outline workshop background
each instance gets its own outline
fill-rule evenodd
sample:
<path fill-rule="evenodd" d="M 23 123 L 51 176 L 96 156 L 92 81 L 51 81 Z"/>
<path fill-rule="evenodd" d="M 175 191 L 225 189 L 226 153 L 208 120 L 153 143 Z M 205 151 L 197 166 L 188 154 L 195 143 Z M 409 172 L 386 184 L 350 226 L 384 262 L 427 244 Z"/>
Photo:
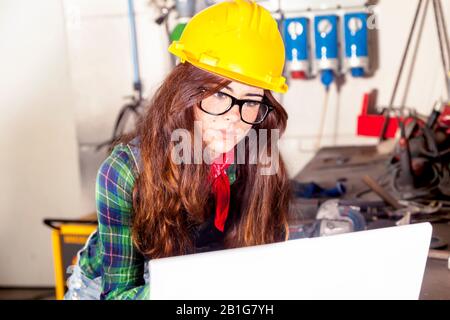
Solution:
<path fill-rule="evenodd" d="M 55 284 L 54 275 L 51 230 L 41 222 L 47 217 L 76 218 L 95 211 L 94 191 L 95 175 L 100 164 L 106 156 L 107 149 L 96 150 L 96 145 L 110 139 L 117 115 L 133 94 L 133 68 L 127 0 L 0 0 L 0 137 L 2 180 L 0 187 L 0 287 L 51 287 Z M 387 107 L 416 9 L 416 0 L 381 0 L 374 2 L 373 10 L 376 20 L 375 40 L 372 56 L 375 67 L 371 76 L 363 78 L 346 77 L 339 90 L 333 84 L 330 89 L 323 135 L 319 146 L 350 145 L 373 145 L 379 141 L 376 137 L 362 137 L 357 135 L 357 118 L 360 113 L 364 94 L 377 88 L 379 105 Z M 316 153 L 325 96 L 325 90 L 318 77 L 310 80 L 289 80 L 289 91 L 283 98 L 277 95 L 289 114 L 287 130 L 281 142 L 281 150 L 290 176 L 294 177 Z M 435 22 L 432 10 L 428 10 L 411 81 L 404 105 L 415 109 L 420 113 L 429 114 L 438 99 L 447 99 Z M 156 1 L 135 0 L 135 8 L 141 78 L 145 97 L 151 96 L 171 67 L 171 59 L 167 50 L 169 42 L 164 26 L 154 22 L 161 13 Z M 442 1 L 443 11 L 450 19 L 450 1 Z M 401 82 L 398 92 L 403 92 L 406 84 Z"/>

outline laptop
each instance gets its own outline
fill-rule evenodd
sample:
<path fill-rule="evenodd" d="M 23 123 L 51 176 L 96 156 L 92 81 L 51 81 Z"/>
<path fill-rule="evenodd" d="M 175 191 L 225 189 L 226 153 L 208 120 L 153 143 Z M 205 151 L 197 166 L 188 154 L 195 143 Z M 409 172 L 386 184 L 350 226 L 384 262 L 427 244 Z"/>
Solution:
<path fill-rule="evenodd" d="M 149 264 L 150 272 L 150 299 L 255 300 L 271 299 L 275 300 L 324 299 L 418 299 L 420 292 L 433 228 L 429 222 L 322 237 L 291 240 L 285 242 L 180 256 L 151 260 Z"/>

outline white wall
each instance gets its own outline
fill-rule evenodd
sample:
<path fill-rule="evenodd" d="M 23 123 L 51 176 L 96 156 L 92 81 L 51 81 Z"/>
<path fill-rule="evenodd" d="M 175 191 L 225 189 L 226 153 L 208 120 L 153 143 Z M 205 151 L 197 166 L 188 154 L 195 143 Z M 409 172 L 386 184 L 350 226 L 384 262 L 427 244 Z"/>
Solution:
<path fill-rule="evenodd" d="M 41 220 L 44 216 L 78 216 L 94 210 L 94 185 L 96 171 L 105 154 L 88 149 L 77 150 L 77 143 L 86 144 L 99 142 L 109 138 L 116 115 L 132 90 L 132 72 L 126 0 L 0 0 L 0 71 L 2 76 L 0 85 L 1 127 L 5 134 L 0 134 L 1 148 L 7 151 L 0 161 L 3 168 L 7 168 L 0 198 L 2 202 L 0 228 L 2 244 L 0 254 L 0 285 L 13 284 L 52 284 L 52 272 L 49 231 L 42 227 Z M 375 143 L 376 139 L 356 137 L 356 118 L 360 110 L 363 93 L 378 88 L 380 105 L 387 106 L 417 1 L 405 0 L 379 0 L 378 9 L 380 65 L 374 77 L 369 79 L 348 79 L 338 96 L 334 86 L 331 90 L 323 145 L 332 145 L 336 114 L 338 114 L 337 144 Z M 314 154 L 312 150 L 316 141 L 324 94 L 318 80 L 303 82 L 290 82 L 290 91 L 282 98 L 289 115 L 288 128 L 281 147 L 290 174 L 294 176 Z M 148 5 L 149 0 L 135 0 L 136 5 L 142 76 L 147 94 L 151 95 L 170 69 L 165 30 L 153 22 L 157 15 L 156 11 Z M 435 100 L 444 94 L 441 65 L 433 16 L 429 11 L 407 104 L 427 114 Z M 444 10 L 450 20 L 450 1 L 443 1 Z M 78 152 L 80 156 L 81 179 L 78 175 Z"/>
<path fill-rule="evenodd" d="M 325 136 L 322 140 L 322 145 L 334 145 L 333 138 L 337 116 L 338 133 L 337 138 L 337 144 L 359 144 L 376 143 L 377 139 L 356 136 L 357 115 L 360 113 L 363 94 L 374 89 L 379 89 L 378 103 L 382 106 L 388 106 L 399 66 L 416 8 L 417 1 L 405 0 L 380 0 L 376 10 L 378 27 L 379 68 L 373 77 L 366 79 L 355 79 L 348 76 L 339 96 L 334 85 L 332 86 L 325 125 Z M 314 152 L 301 150 L 311 150 L 315 145 L 319 128 L 319 122 L 323 108 L 324 90 L 317 79 L 313 81 L 291 81 L 289 91 L 284 98 L 284 104 L 289 114 L 288 128 L 282 148 L 291 175 L 297 173 L 305 163 L 313 156 Z M 444 87 L 443 74 L 432 7 L 430 3 L 410 89 L 406 102 L 406 106 L 413 107 L 425 114 L 429 113 L 435 100 L 442 97 L 446 98 Z M 447 27 L 450 27 L 450 1 L 442 1 L 447 21 Z M 402 99 L 405 81 L 402 81 L 395 104 L 399 105 Z M 407 67 L 402 78 L 407 79 Z"/>
<path fill-rule="evenodd" d="M 126 0 L 65 0 L 66 14 L 71 17 L 68 29 L 71 67 L 71 72 L 77 93 L 76 101 L 78 137 L 84 142 L 101 140 L 109 136 L 114 118 L 123 101 L 122 97 L 131 92 L 131 68 Z M 334 86 L 331 90 L 322 145 L 339 144 L 368 144 L 376 143 L 377 139 L 356 137 L 356 117 L 360 111 L 363 93 L 375 88 L 379 89 L 379 103 L 387 106 L 416 5 L 416 1 L 404 0 L 389 1 L 380 0 L 376 10 L 379 28 L 379 36 L 380 65 L 374 77 L 367 79 L 353 79 L 347 76 L 346 83 L 338 95 Z M 319 121 L 323 107 L 324 91 L 318 80 L 311 81 L 294 81 L 290 83 L 290 90 L 283 98 L 283 103 L 289 113 L 289 125 L 281 146 L 290 174 L 295 175 L 313 155 L 318 133 Z M 430 4 L 421 46 L 418 54 L 414 78 L 407 101 L 408 106 L 416 107 L 420 111 L 428 113 L 435 99 L 439 98 L 444 91 L 435 27 Z M 148 93 L 151 94 L 164 77 L 169 67 L 167 48 L 167 42 L 163 28 L 152 22 L 158 13 L 144 0 L 135 0 L 137 9 L 137 18 L 143 79 Z M 444 1 L 444 12 L 450 12 L 448 1 Z M 92 184 L 85 189 L 91 193 Z M 337 125 L 337 138 L 333 137 Z"/>
<path fill-rule="evenodd" d="M 131 53 L 130 30 L 128 16 L 128 5 L 126 0 L 63 0 L 68 40 L 68 58 L 70 62 L 70 74 L 74 90 L 75 118 L 77 137 L 80 147 L 80 158 L 82 193 L 81 212 L 86 213 L 95 211 L 94 195 L 95 191 L 95 176 L 99 166 L 106 156 L 106 148 L 98 151 L 88 146 L 99 143 L 111 138 L 114 123 L 119 111 L 128 100 L 125 98 L 133 93 L 132 83 L 133 79 Z M 147 93 L 153 92 L 170 68 L 170 62 L 166 53 L 163 49 L 167 42 L 164 29 L 153 22 L 157 12 L 144 0 L 135 1 L 136 18 L 142 79 Z"/>
<path fill-rule="evenodd" d="M 53 283 L 53 267 L 50 231 L 42 222 L 43 217 L 62 217 L 77 216 L 80 211 L 80 184 L 71 87 L 69 76 L 62 5 L 59 0 L 0 0 L 0 147 L 2 151 L 0 159 L 1 176 L 0 193 L 0 286 L 47 286 Z"/>

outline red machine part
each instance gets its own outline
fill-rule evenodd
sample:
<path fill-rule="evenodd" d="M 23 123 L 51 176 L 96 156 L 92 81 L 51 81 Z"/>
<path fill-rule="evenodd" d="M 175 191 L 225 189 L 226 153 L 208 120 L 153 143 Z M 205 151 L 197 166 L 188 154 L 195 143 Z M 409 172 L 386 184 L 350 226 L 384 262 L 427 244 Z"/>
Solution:
<path fill-rule="evenodd" d="M 450 134 L 450 103 L 448 103 L 443 109 L 438 119 L 438 122 L 440 126 L 446 128 L 446 133 L 449 134 Z"/>
<path fill-rule="evenodd" d="M 291 71 L 291 78 L 294 79 L 304 80 L 307 79 L 307 76 L 305 72 L 303 71 Z"/>
<path fill-rule="evenodd" d="M 372 103 L 372 93 L 366 93 L 363 97 L 363 101 L 362 106 L 361 113 L 358 117 L 357 126 L 357 135 L 364 136 L 379 137 L 385 121 L 386 117 L 381 114 L 369 114 L 369 108 Z M 389 118 L 389 121 L 385 136 L 387 138 L 394 138 L 399 126 L 397 118 Z"/>

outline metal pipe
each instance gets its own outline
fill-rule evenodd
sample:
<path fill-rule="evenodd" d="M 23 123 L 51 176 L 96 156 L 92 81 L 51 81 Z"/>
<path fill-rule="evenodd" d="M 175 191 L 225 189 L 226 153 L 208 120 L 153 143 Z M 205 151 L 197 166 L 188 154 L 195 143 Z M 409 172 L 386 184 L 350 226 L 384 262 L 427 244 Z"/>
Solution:
<path fill-rule="evenodd" d="M 128 0 L 128 11 L 130 26 L 131 41 L 132 57 L 133 62 L 134 78 L 133 82 L 134 88 L 139 94 L 139 99 L 143 98 L 142 97 L 142 85 L 140 77 L 140 69 L 138 51 L 136 24 L 134 6 L 134 0 Z"/>

